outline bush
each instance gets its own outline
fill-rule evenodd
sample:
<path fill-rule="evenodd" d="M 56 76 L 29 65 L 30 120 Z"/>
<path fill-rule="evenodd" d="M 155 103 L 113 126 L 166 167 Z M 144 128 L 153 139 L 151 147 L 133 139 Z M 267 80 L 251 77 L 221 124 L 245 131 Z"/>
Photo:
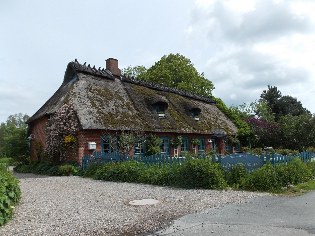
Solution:
<path fill-rule="evenodd" d="M 308 167 L 312 175 L 312 178 L 315 179 L 315 162 L 313 161 L 314 162 L 309 162 L 307 163 L 307 167 Z"/>
<path fill-rule="evenodd" d="M 275 167 L 269 163 L 251 173 L 244 184 L 244 188 L 249 190 L 260 191 L 279 191 L 282 187 L 280 181 L 279 183 L 278 175 L 276 171 Z"/>
<path fill-rule="evenodd" d="M 53 165 L 48 163 L 40 162 L 42 163 L 40 163 L 33 165 L 33 167 L 31 171 L 32 173 L 36 174 L 40 174 L 45 175 Z"/>
<path fill-rule="evenodd" d="M 8 165 L 8 166 L 13 165 L 15 164 L 15 160 L 12 158 L 0 158 L 0 163 L 4 163 Z"/>
<path fill-rule="evenodd" d="M 68 164 L 64 164 L 64 165 L 59 166 L 59 173 L 64 176 L 68 176 L 77 174 L 78 170 L 78 168 L 73 165 Z"/>
<path fill-rule="evenodd" d="M 95 178 L 95 175 L 98 169 L 100 168 L 105 164 L 97 163 L 91 163 L 91 165 L 90 163 L 85 171 L 83 171 L 83 175 L 84 177 L 88 177 Z"/>
<path fill-rule="evenodd" d="M 130 182 L 139 182 L 141 178 L 141 174 L 143 173 L 145 166 L 145 164 L 134 161 L 126 161 L 128 162 L 110 163 L 102 165 L 99 169 L 98 167 L 94 176 L 95 179 L 111 181 Z"/>
<path fill-rule="evenodd" d="M 19 164 L 14 168 L 14 172 L 15 171 L 19 173 L 32 173 L 32 171 L 33 165 L 23 164 Z"/>
<path fill-rule="evenodd" d="M 59 169 L 59 166 L 51 166 L 50 169 L 47 170 L 45 174 L 49 175 L 50 176 L 60 176 L 62 175 Z"/>
<path fill-rule="evenodd" d="M 147 166 L 142 173 L 140 178 L 140 182 L 149 184 L 167 186 L 175 186 L 177 185 L 180 168 L 180 165 L 176 164 L 172 164 L 174 165 L 155 165 Z"/>
<path fill-rule="evenodd" d="M 179 185 L 183 187 L 197 188 L 214 189 L 221 189 L 226 188 L 227 184 L 224 178 L 224 171 L 218 163 L 214 163 L 206 159 L 190 159 L 183 163 L 179 171 Z"/>
<path fill-rule="evenodd" d="M 225 173 L 219 164 L 211 162 L 209 159 L 197 159 L 189 156 L 183 164 L 150 165 L 150 166 L 135 161 L 101 164 L 91 164 L 83 174 L 86 177 L 91 177 L 95 179 L 110 181 L 135 182 L 166 186 L 175 186 L 191 188 L 222 189 L 228 185 L 235 188 L 257 191 L 278 192 L 283 188 L 291 184 L 298 184 L 309 180 L 315 177 L 315 162 L 311 162 L 306 164 L 298 158 L 287 164 L 278 164 L 275 166 L 269 163 L 249 174 L 242 164 L 236 165 L 229 171 Z"/>
<path fill-rule="evenodd" d="M 295 155 L 300 153 L 299 152 L 298 150 L 284 149 L 276 149 L 275 152 L 282 155 L 291 155 L 289 154 L 293 155 L 291 154 Z"/>
<path fill-rule="evenodd" d="M 296 158 L 287 164 L 288 165 L 282 164 L 276 165 L 275 168 L 278 175 L 279 182 L 280 182 L 282 187 L 285 187 L 291 184 L 295 185 L 300 183 L 307 182 L 307 181 L 312 179 L 312 177 L 313 177 L 311 168 L 300 159 Z"/>
<path fill-rule="evenodd" d="M 297 184 L 302 183 L 308 181 L 312 179 L 312 172 L 310 168 L 300 159 L 298 158 L 296 158 L 289 162 L 287 166 L 288 170 L 289 182 L 291 184 Z"/>
<path fill-rule="evenodd" d="M 19 173 L 30 173 L 44 175 L 56 176 L 60 176 L 62 175 L 64 176 L 75 175 L 79 173 L 79 168 L 73 165 L 69 164 L 64 164 L 60 166 L 56 165 L 53 165 L 49 163 L 43 162 L 39 162 L 41 163 L 29 164 L 20 164 L 15 167 L 14 170 Z"/>
<path fill-rule="evenodd" d="M 18 180 L 9 172 L 1 170 L 0 171 L 0 226 L 4 224 L 12 217 L 14 206 L 19 200 L 21 196 L 21 192 L 18 184 Z"/>
<path fill-rule="evenodd" d="M 247 180 L 249 174 L 243 164 L 237 164 L 230 169 L 230 171 L 226 172 L 226 180 L 229 186 L 233 187 L 234 188 L 242 188 Z"/>
<path fill-rule="evenodd" d="M 92 176 L 94 179 L 110 181 L 133 182 L 138 182 L 157 185 L 168 186 L 175 186 L 195 188 L 223 189 L 227 186 L 226 182 L 224 179 L 224 172 L 219 164 L 213 163 L 206 159 L 192 159 L 187 161 L 182 165 L 177 164 L 159 165 L 154 165 L 148 166 L 142 163 L 133 161 L 117 163 L 109 163 L 101 165 L 95 164 L 90 167 L 85 171 L 84 176 Z"/>

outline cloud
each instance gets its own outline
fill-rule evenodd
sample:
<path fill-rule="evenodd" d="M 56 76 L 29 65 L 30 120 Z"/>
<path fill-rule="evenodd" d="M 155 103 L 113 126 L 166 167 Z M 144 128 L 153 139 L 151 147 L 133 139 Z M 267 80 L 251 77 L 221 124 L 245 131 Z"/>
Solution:
<path fill-rule="evenodd" d="M 267 84 L 271 84 L 279 86 L 288 84 L 301 83 L 306 83 L 309 79 L 309 75 L 308 71 L 302 68 L 296 68 L 290 67 L 275 58 L 265 54 L 262 54 L 253 50 L 245 48 L 241 48 L 239 51 L 222 56 L 217 57 L 208 61 L 206 72 L 210 77 L 209 79 L 213 81 L 215 84 L 220 83 L 224 80 L 242 82 L 240 83 L 244 88 L 251 89 L 256 89 Z"/>
<path fill-rule="evenodd" d="M 199 4 L 192 12 L 192 18 L 191 22 L 195 27 L 190 26 L 188 32 L 192 33 L 197 24 L 201 25 L 203 31 L 208 34 L 208 37 L 213 40 L 222 37 L 227 41 L 238 43 L 252 42 L 264 40 L 272 40 L 285 35 L 299 32 L 304 33 L 310 31 L 312 23 L 309 16 L 301 15 L 297 15 L 292 7 L 286 1 L 279 2 L 268 0 L 263 1 L 251 1 L 252 4 L 257 3 L 248 8 L 235 8 L 235 5 L 231 6 L 229 1 L 215 1 L 211 4 Z M 207 8 L 203 6 L 208 5 Z"/>
<path fill-rule="evenodd" d="M 305 90 L 314 85 L 315 69 L 315 62 L 310 52 L 314 51 L 314 19 L 309 9 L 315 5 L 307 1 L 274 1 L 270 0 L 242 1 L 238 6 L 231 1 L 204 1 L 196 1 L 196 7 L 192 11 L 191 23 L 186 32 L 193 45 L 201 45 L 204 50 L 199 51 L 207 61 L 203 64 L 206 77 L 214 83 L 215 87 L 214 95 L 222 98 L 226 103 L 235 105 L 253 101 L 258 99 L 263 89 L 267 89 L 267 85 L 278 86 L 279 91 L 304 100 L 309 105 L 305 97 Z M 299 6 L 296 12 L 294 6 Z M 302 3 L 306 3 L 304 8 Z"/>

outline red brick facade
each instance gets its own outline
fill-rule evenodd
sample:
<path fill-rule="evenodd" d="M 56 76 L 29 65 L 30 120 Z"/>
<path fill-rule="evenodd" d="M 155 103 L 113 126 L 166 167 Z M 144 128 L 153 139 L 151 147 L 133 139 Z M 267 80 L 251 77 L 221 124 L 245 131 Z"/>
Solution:
<path fill-rule="evenodd" d="M 82 158 L 84 155 L 91 154 L 95 151 L 102 151 L 102 141 L 101 137 L 105 135 L 110 135 L 110 132 L 101 130 L 84 130 L 77 133 L 77 150 L 73 155 L 73 157 L 69 157 L 69 161 L 75 161 L 81 164 Z M 31 147 L 30 145 L 31 161 L 41 161 L 41 152 L 45 149 L 46 137 L 46 126 L 48 119 L 46 116 L 30 124 L 30 133 L 32 134 Z M 212 151 L 212 140 L 215 140 L 215 146 L 218 148 L 215 151 L 223 155 L 225 151 L 225 144 L 222 138 L 213 139 L 210 135 L 183 134 L 182 134 L 183 137 L 186 137 L 190 140 L 194 138 L 203 138 L 205 141 L 205 153 Z M 157 136 L 162 137 L 167 137 L 171 139 L 179 135 L 180 134 L 174 133 L 156 133 Z M 96 142 L 96 150 L 88 150 L 88 142 Z M 190 152 L 194 153 L 198 153 L 198 147 L 193 145 L 190 142 Z M 175 156 L 176 152 L 175 148 L 170 146 L 170 156 Z M 181 154 L 180 145 L 177 149 L 177 154 L 180 155 Z M 129 154 L 132 156 L 134 154 L 134 150 L 132 149 Z M 113 135 L 116 135 L 116 132 L 113 132 Z"/>
<path fill-rule="evenodd" d="M 31 140 L 30 141 L 30 153 L 31 161 L 41 161 L 43 153 L 45 149 L 46 145 L 46 126 L 48 121 L 48 117 L 43 117 L 29 124 L 29 131 Z"/>

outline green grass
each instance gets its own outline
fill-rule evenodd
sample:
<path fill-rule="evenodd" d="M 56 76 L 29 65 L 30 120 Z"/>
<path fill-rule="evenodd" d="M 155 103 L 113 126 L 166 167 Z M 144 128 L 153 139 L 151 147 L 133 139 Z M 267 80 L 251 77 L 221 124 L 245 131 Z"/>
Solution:
<path fill-rule="evenodd" d="M 283 192 L 282 194 L 285 195 L 294 195 L 294 196 L 303 194 L 307 192 L 315 190 L 315 180 L 311 180 L 306 182 L 305 182 L 292 187 L 290 187 Z"/>

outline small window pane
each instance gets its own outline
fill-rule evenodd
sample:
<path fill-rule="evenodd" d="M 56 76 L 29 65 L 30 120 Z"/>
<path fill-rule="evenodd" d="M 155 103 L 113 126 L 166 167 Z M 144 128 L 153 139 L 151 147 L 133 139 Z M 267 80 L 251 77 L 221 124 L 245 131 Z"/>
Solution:
<path fill-rule="evenodd" d="M 182 151 L 189 151 L 189 141 L 187 137 L 184 137 L 182 141 L 181 150 Z"/>
<path fill-rule="evenodd" d="M 198 147 L 198 151 L 204 152 L 205 150 L 205 139 L 204 138 L 200 138 L 199 141 L 200 141 Z"/>
<path fill-rule="evenodd" d="M 162 141 L 162 143 L 160 147 L 161 149 L 161 153 L 164 153 L 169 154 L 169 138 L 167 137 L 161 137 Z"/>

